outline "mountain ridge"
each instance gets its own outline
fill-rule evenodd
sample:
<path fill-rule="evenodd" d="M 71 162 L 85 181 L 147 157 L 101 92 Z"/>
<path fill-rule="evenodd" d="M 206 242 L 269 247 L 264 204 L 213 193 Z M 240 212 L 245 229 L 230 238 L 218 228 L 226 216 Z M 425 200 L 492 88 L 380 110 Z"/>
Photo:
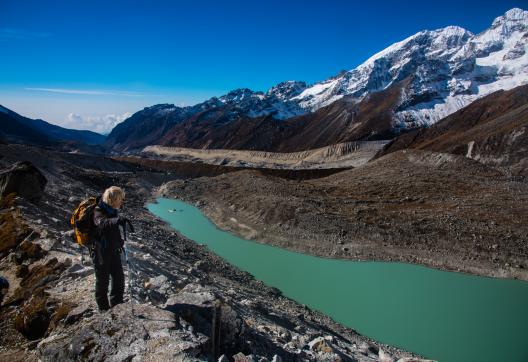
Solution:
<path fill-rule="evenodd" d="M 421 31 L 376 53 L 357 67 L 308 86 L 302 81 L 287 81 L 279 83 L 265 92 L 251 90 L 247 88 L 235 89 L 220 97 L 213 97 L 201 103 L 187 107 L 173 107 L 172 116 L 166 114 L 148 115 L 147 125 L 155 118 L 161 119 L 165 117 L 172 119 L 171 126 L 178 127 L 181 122 L 192 119 L 204 119 L 204 112 L 217 115 L 222 112 L 222 122 L 213 124 L 215 129 L 234 121 L 264 117 L 280 121 L 290 120 L 309 115 L 345 97 L 349 98 L 349 104 L 359 103 L 372 94 L 383 91 L 405 82 L 391 115 L 391 121 L 382 132 L 391 134 L 431 125 L 478 99 L 497 90 L 510 89 L 528 83 L 528 11 L 514 8 L 494 20 L 489 28 L 477 34 L 457 26 L 449 26 L 439 29 Z M 143 135 L 147 143 L 139 140 L 124 141 L 122 135 L 127 127 L 134 128 L 143 121 L 139 117 L 129 118 L 112 130 L 108 137 L 108 145 L 118 151 L 138 149 L 165 139 L 167 133 L 175 132 L 163 127 L 156 127 L 154 134 Z"/>
<path fill-rule="evenodd" d="M 65 128 L 52 124 L 40 119 L 31 119 L 23 116 L 1 105 L 0 106 L 0 137 L 7 141 L 17 143 L 27 143 L 42 146 L 55 146 L 64 145 L 65 142 L 82 143 L 88 146 L 99 146 L 105 142 L 106 137 L 95 132 L 84 130 L 77 130 Z"/>

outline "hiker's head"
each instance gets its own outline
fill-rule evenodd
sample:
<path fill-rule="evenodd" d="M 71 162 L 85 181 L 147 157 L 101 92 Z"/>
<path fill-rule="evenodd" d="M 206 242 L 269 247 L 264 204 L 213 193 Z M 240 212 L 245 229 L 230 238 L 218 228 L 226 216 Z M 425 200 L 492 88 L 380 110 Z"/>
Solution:
<path fill-rule="evenodd" d="M 105 190 L 102 196 L 102 201 L 109 205 L 113 208 L 117 209 L 121 208 L 122 205 L 125 198 L 125 194 L 123 190 L 119 187 L 115 186 L 111 186 Z"/>

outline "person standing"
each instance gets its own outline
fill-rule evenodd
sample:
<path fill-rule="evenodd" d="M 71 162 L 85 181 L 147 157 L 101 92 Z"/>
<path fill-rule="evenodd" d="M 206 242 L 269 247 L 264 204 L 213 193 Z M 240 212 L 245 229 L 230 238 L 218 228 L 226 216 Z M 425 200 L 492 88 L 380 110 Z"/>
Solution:
<path fill-rule="evenodd" d="M 119 210 L 122 206 L 125 198 L 125 194 L 123 190 L 116 186 L 112 186 L 105 190 L 100 200 L 94 210 L 93 218 L 95 229 L 95 242 L 91 254 L 95 271 L 95 296 L 96 302 L 100 311 L 105 311 L 118 304 L 123 303 L 123 297 L 125 284 L 123 268 L 121 260 L 121 255 L 124 245 L 124 241 L 121 236 L 120 227 L 125 228 L 127 223 L 130 224 L 129 220 L 119 214 Z M 109 283 L 111 284 L 110 293 L 110 298 L 108 298 Z"/>

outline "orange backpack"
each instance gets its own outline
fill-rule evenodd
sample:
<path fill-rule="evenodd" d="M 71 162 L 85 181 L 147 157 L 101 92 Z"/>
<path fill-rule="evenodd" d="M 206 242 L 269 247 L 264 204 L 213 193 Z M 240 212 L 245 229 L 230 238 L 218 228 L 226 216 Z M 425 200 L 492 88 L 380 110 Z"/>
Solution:
<path fill-rule="evenodd" d="M 82 247 L 86 246 L 90 247 L 93 240 L 93 234 L 95 230 L 95 227 L 93 219 L 94 210 L 98 203 L 98 198 L 94 197 L 89 197 L 81 202 L 77 207 L 71 216 L 70 223 L 74 230 L 74 237 L 76 242 Z"/>

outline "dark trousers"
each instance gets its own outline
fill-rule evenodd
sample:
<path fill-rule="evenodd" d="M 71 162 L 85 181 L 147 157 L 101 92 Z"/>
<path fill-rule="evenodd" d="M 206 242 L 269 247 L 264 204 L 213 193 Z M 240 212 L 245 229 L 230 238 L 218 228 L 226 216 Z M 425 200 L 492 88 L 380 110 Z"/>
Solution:
<path fill-rule="evenodd" d="M 115 251 L 115 252 L 102 253 L 102 263 L 99 262 L 98 257 L 94 257 L 94 265 L 96 282 L 95 283 L 95 297 L 99 310 L 103 311 L 123 302 L 123 298 L 125 283 L 123 269 L 119 252 Z M 108 295 L 109 283 L 111 280 L 110 300 L 108 300 Z"/>

